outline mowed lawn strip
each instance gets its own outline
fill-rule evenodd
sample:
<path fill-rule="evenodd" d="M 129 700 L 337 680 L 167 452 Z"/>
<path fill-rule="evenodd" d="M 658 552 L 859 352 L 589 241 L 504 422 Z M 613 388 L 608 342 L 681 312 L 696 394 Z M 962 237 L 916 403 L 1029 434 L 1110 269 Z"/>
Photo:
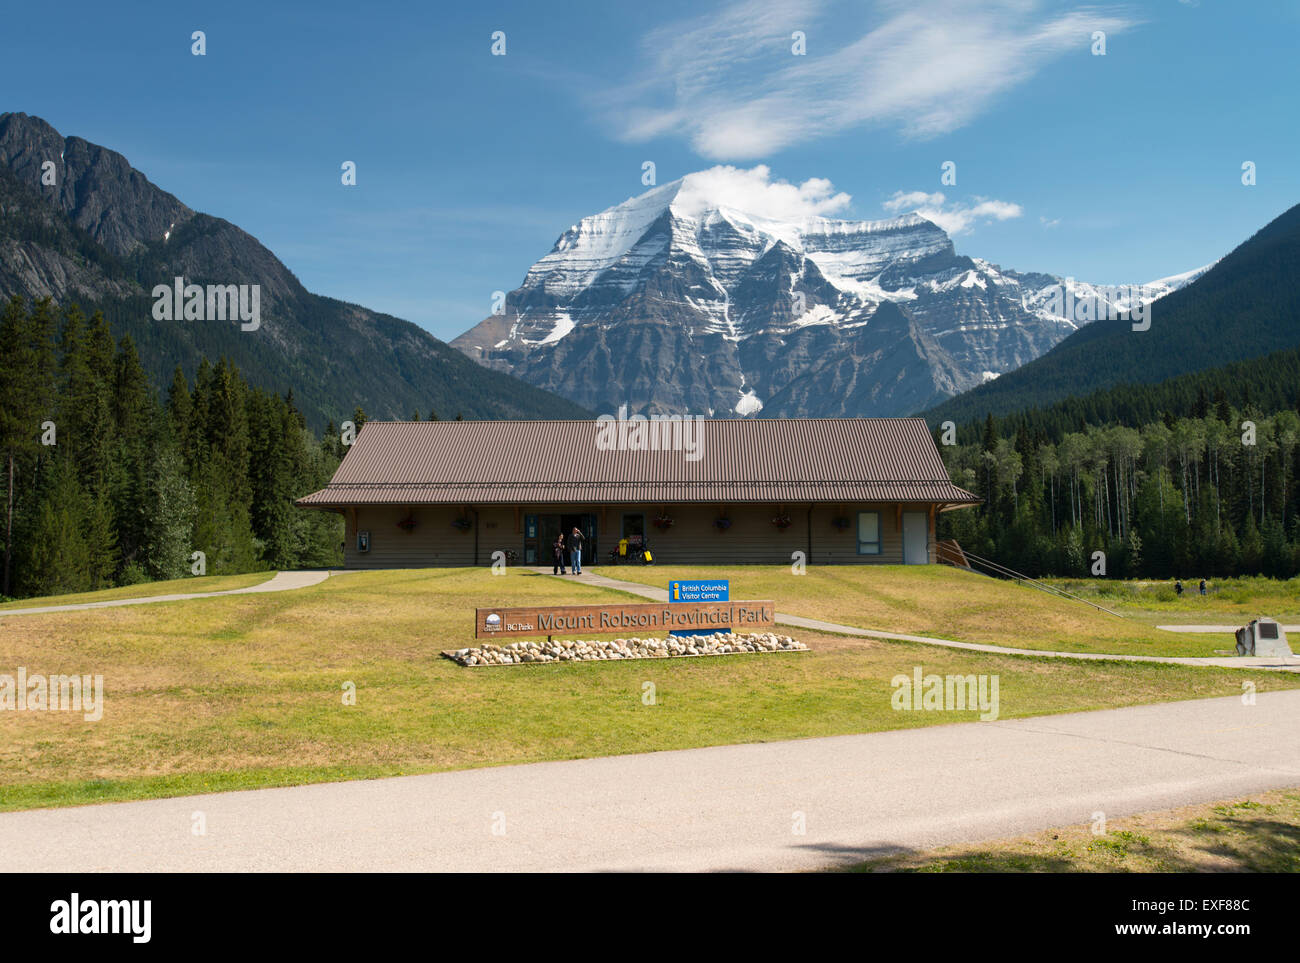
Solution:
<path fill-rule="evenodd" d="M 925 674 L 998 674 L 1002 719 L 1241 693 L 1244 679 L 1265 690 L 1300 686 L 1297 675 L 1177 666 L 993 656 L 919 645 L 796 632 L 814 651 L 714 658 L 462 668 L 438 656 L 445 649 L 472 644 L 475 606 L 622 601 L 623 594 L 517 570 L 495 577 L 485 568 L 346 573 L 304 590 L 12 618 L 0 621 L 0 672 L 102 674 L 107 692 L 102 721 L 88 722 L 71 712 L 0 712 L 0 809 L 30 808 L 729 744 L 857 733 L 976 720 L 978 712 L 893 711 L 891 679 L 921 666 Z M 345 686 L 355 685 L 355 706 L 344 705 Z M 646 705 L 646 682 L 654 684 L 653 704 Z"/>
<path fill-rule="evenodd" d="M 1104 654 L 1206 657 L 1231 653 L 1232 641 L 1228 636 L 1199 636 L 1162 631 L 1145 622 L 1111 615 L 1083 603 L 1060 598 L 1031 587 L 967 572 L 948 566 L 809 565 L 803 575 L 794 575 L 790 566 L 755 565 L 621 566 L 592 569 L 605 576 L 666 588 L 670 580 L 729 578 L 731 599 L 773 599 L 781 612 L 867 629 L 1029 649 Z"/>
<path fill-rule="evenodd" d="M 882 857 L 848 868 L 856 872 L 1137 872 L 1300 872 L 1300 789 L 1265 792 L 1224 802 L 1183 807 L 1097 823 L 1060 827 L 1019 838 L 974 845 L 957 845 L 920 853 L 908 853 Z"/>
<path fill-rule="evenodd" d="M 175 580 L 151 582 L 91 592 L 17 600 L 0 604 L 0 616 L 7 610 L 47 607 L 51 606 L 183 594 L 227 591 L 255 586 L 270 580 L 276 573 L 272 571 L 259 572 L 225 576 L 199 576 Z"/>
<path fill-rule="evenodd" d="M 1173 582 L 1145 580 L 1120 581 L 1093 579 L 1050 579 L 1048 583 L 1133 618 L 1151 624 L 1204 624 L 1240 626 L 1259 616 L 1269 616 L 1284 624 L 1300 624 L 1300 577 L 1286 580 L 1252 576 L 1207 580 L 1207 595 L 1200 596 L 1198 579 L 1184 580 L 1184 595 L 1177 595 Z"/>

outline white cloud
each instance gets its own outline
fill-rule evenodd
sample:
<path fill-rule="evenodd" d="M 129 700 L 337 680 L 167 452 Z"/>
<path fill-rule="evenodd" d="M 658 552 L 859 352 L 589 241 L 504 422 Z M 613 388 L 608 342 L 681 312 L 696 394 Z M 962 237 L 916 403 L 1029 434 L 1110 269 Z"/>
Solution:
<path fill-rule="evenodd" d="M 673 203 L 676 211 L 692 216 L 715 206 L 729 207 L 755 216 L 787 221 L 815 215 L 830 216 L 847 208 L 851 202 L 850 194 L 836 191 L 829 179 L 811 178 L 800 184 L 772 180 L 770 169 L 764 164 L 750 169 L 743 169 L 731 166 L 720 166 L 686 175 Z"/>
<path fill-rule="evenodd" d="M 888 200 L 883 203 L 884 209 L 892 213 L 908 210 L 914 210 L 922 207 L 933 208 L 941 207 L 945 200 L 945 196 L 942 192 L 928 193 L 921 191 L 914 191 L 910 192 L 897 192 Z"/>
<path fill-rule="evenodd" d="M 937 225 L 951 236 L 969 233 L 979 222 L 1002 221 L 1021 217 L 1024 211 L 1020 205 L 1000 200 L 975 197 L 973 203 L 954 201 L 950 203 L 942 192 L 928 193 L 920 191 L 904 192 L 899 191 L 881 205 L 886 211 L 893 214 L 914 211 Z"/>
<path fill-rule="evenodd" d="M 1039 0 L 993 0 L 979 5 L 958 0 L 876 0 L 869 14 L 857 0 L 741 0 L 715 13 L 659 26 L 642 39 L 647 63 L 635 65 L 635 79 L 593 98 L 622 138 L 635 142 L 680 133 L 704 156 L 724 160 L 756 157 L 808 139 L 862 126 L 893 126 L 909 137 L 926 138 L 949 132 L 970 122 L 999 96 L 1031 78 L 1052 61 L 1072 52 L 1087 53 L 1094 29 L 1114 35 L 1134 26 L 1134 19 L 1089 8 L 1065 13 Z M 807 33 L 807 55 L 791 54 L 791 34 L 797 29 Z"/>

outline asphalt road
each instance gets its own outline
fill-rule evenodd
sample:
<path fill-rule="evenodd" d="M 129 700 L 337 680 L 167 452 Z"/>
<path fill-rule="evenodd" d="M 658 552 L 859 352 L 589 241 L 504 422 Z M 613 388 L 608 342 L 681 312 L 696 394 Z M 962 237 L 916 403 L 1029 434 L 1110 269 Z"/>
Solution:
<path fill-rule="evenodd" d="M 987 723 L 968 723 L 872 734 L 625 756 L 0 815 L 0 847 L 7 871 L 258 871 L 798 870 L 821 867 L 884 852 L 1011 836 L 1054 826 L 1092 823 L 1096 812 L 1115 817 L 1300 784 L 1300 691 L 1261 693 L 1251 707 L 1234 697 Z M 206 833 L 193 833 L 201 814 Z"/>

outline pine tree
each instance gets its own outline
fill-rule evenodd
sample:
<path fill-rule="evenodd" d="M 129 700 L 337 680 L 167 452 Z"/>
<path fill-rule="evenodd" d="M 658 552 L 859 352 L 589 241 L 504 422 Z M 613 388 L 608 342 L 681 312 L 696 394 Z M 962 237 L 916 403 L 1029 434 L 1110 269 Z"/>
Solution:
<path fill-rule="evenodd" d="M 31 347 L 32 326 L 22 298 L 14 295 L 6 305 L 0 318 L 0 447 L 4 451 L 6 504 L 5 515 L 5 538 L 2 595 L 9 596 L 12 586 L 13 533 L 16 492 L 17 462 L 21 454 L 32 451 L 39 428 L 40 403 Z"/>
<path fill-rule="evenodd" d="M 81 487 L 72 458 L 63 452 L 53 457 L 42 478 L 41 493 L 29 535 L 27 560 L 19 574 L 18 587 L 22 595 L 52 595 L 82 592 L 94 587 L 92 553 L 83 529 L 91 508 Z"/>
<path fill-rule="evenodd" d="M 143 548 L 143 565 L 151 578 L 163 580 L 184 578 L 188 573 L 196 500 L 185 476 L 183 461 L 173 442 L 163 442 L 155 450 L 149 477 L 148 491 L 151 507 Z"/>
<path fill-rule="evenodd" d="M 128 335 L 119 342 L 113 386 L 112 407 L 115 436 L 118 440 L 112 497 L 113 516 L 117 519 L 117 540 L 120 564 L 124 567 L 133 566 L 139 570 L 139 578 L 144 578 L 145 566 L 138 558 L 145 545 L 151 512 L 149 474 L 154 462 L 150 455 L 154 439 L 155 403 L 133 342 Z"/>

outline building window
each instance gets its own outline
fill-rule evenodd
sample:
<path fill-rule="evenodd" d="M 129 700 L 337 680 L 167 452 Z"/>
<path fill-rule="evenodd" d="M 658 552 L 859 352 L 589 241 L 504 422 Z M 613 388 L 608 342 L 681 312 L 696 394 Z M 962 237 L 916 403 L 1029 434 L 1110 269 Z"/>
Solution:
<path fill-rule="evenodd" d="M 880 512 L 858 512 L 858 555 L 877 555 L 881 553 L 880 529 Z"/>

